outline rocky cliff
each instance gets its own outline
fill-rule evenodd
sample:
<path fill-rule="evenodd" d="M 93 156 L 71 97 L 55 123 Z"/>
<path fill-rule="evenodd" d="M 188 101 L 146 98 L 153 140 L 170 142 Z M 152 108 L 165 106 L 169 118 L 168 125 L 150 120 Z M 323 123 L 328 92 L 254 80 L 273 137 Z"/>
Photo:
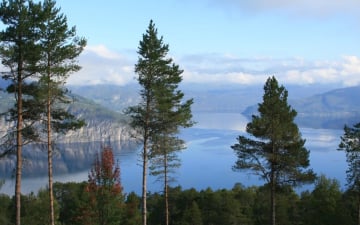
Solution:
<path fill-rule="evenodd" d="M 111 145 L 115 151 L 120 151 L 123 149 L 136 148 L 135 131 L 128 124 L 129 118 L 120 113 L 112 111 L 101 106 L 88 99 L 76 96 L 74 102 L 68 106 L 68 110 L 79 118 L 84 119 L 87 125 L 78 130 L 70 131 L 65 134 L 54 134 L 54 171 L 56 174 L 80 171 L 89 168 L 94 159 L 95 153 L 100 150 L 103 145 Z M 32 143 L 24 146 L 24 176 L 40 176 L 47 173 L 47 151 L 44 143 Z M 0 159 L 0 177 L 8 177 L 14 174 L 15 164 L 15 154 L 9 154 Z M 0 117 L 0 133 L 1 137 L 10 132 L 14 127 L 14 123 L 7 122 L 4 117 Z M 3 96 L 7 101 L 1 101 L 7 103 L 6 107 L 0 106 L 3 112 L 8 105 L 8 98 Z"/>

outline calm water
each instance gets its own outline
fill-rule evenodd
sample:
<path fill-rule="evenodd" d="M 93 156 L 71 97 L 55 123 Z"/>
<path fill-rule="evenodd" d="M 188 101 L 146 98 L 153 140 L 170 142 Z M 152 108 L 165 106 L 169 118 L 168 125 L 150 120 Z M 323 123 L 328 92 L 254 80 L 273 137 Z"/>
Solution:
<path fill-rule="evenodd" d="M 234 172 L 231 168 L 236 161 L 236 157 L 230 146 L 236 143 L 236 136 L 244 134 L 247 119 L 240 114 L 213 113 L 209 114 L 197 114 L 194 119 L 198 122 L 195 127 L 184 130 L 181 135 L 187 141 L 187 149 L 180 153 L 182 164 L 177 173 L 173 175 L 176 179 L 172 186 L 180 185 L 185 189 L 193 187 L 200 189 L 211 187 L 212 189 L 231 188 L 238 182 L 247 185 L 258 185 L 264 183 L 258 177 L 244 172 Z M 310 158 L 311 166 L 317 174 L 324 174 L 330 178 L 334 178 L 340 181 L 343 188 L 345 184 L 345 173 L 347 166 L 345 159 L 345 154 L 336 150 L 342 134 L 342 130 L 313 129 L 305 128 L 301 130 L 303 137 L 307 140 L 306 147 L 311 151 Z M 140 194 L 141 188 L 141 168 L 139 158 L 138 151 L 121 150 L 116 156 L 119 161 L 121 172 L 121 178 L 125 192 L 135 191 Z M 40 187 L 46 187 L 47 181 L 46 177 L 23 179 L 22 184 L 22 193 L 36 192 Z M 83 181 L 88 179 L 88 171 L 81 172 L 58 176 L 54 178 L 57 181 L 65 182 L 74 181 Z M 0 191 L 11 195 L 14 193 L 15 180 L 6 180 L 6 183 Z M 157 179 L 150 176 L 148 189 L 153 192 L 161 191 L 161 183 L 154 181 Z"/>

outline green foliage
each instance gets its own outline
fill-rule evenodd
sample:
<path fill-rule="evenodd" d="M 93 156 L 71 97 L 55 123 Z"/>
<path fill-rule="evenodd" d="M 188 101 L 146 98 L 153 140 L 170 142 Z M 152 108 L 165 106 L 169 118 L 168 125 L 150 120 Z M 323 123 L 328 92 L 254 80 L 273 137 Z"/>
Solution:
<path fill-rule="evenodd" d="M 106 147 L 102 149 L 101 153 L 96 156 L 93 166 L 89 174 L 88 184 L 85 190 L 89 195 L 89 203 L 88 208 L 84 210 L 85 215 L 83 217 L 84 223 L 89 224 L 112 225 L 119 224 L 122 219 L 124 199 L 122 192 L 122 188 L 120 180 L 120 168 L 115 163 L 112 148 Z"/>
<path fill-rule="evenodd" d="M 329 225 L 336 224 L 346 224 L 340 219 L 345 219 L 339 214 L 342 210 L 340 209 L 341 193 L 339 184 L 337 180 L 326 178 L 323 174 L 317 179 L 314 190 L 310 194 L 307 192 L 303 193 L 302 198 L 302 208 L 303 212 L 301 216 L 305 224 Z"/>
<path fill-rule="evenodd" d="M 38 43 L 40 36 L 39 28 L 41 20 L 39 16 L 41 13 L 41 3 L 35 3 L 30 0 L 8 1 L 2 0 L 0 7 L 0 17 L 1 21 L 5 26 L 6 28 L 0 32 L 1 44 L 0 49 L 0 53 L 2 60 L 2 64 L 10 71 L 2 73 L 3 78 L 11 81 L 16 85 L 22 85 L 24 80 L 34 75 L 38 70 L 37 64 L 41 57 L 40 50 Z"/>
<path fill-rule="evenodd" d="M 81 69 L 76 60 L 86 45 L 86 40 L 76 36 L 76 31 L 75 27 L 68 28 L 66 17 L 60 13 L 60 8 L 56 8 L 54 0 L 45 0 L 42 7 L 42 14 L 43 20 L 41 26 L 41 36 L 40 43 L 42 56 L 39 64 L 39 68 L 40 77 L 38 81 L 38 90 L 36 94 L 36 101 L 43 106 L 42 117 L 46 124 L 51 123 L 53 129 L 58 132 L 64 131 L 72 129 L 76 129 L 84 125 L 84 121 L 79 121 L 71 114 L 65 110 L 64 106 L 72 101 L 67 96 L 68 91 L 64 87 L 66 80 L 70 74 Z M 38 114 L 41 114 L 41 110 Z"/>
<path fill-rule="evenodd" d="M 40 189 L 37 194 L 32 193 L 25 195 L 21 195 L 21 221 L 23 224 L 27 224 L 40 225 L 49 224 L 50 220 L 49 214 L 49 203 L 48 205 L 49 199 L 48 190 L 44 189 Z M 6 199 L 5 203 L 8 207 L 8 215 L 10 216 L 7 221 L 12 221 L 8 224 L 15 224 L 15 213 L 14 208 L 16 203 L 14 197 L 10 203 Z M 55 215 L 55 219 L 58 220 L 59 218 L 59 209 L 60 205 L 55 201 L 54 203 Z M 0 205 L 1 206 L 3 202 L 1 202 Z"/>
<path fill-rule="evenodd" d="M 49 199 L 48 190 L 43 189 L 45 190 L 40 190 L 36 196 L 32 193 L 28 195 L 24 196 L 23 203 L 24 201 L 22 212 L 22 222 L 25 224 L 41 225 L 45 224 L 49 224 L 50 220 L 49 201 Z M 59 206 L 55 200 L 54 207 L 54 219 L 58 221 L 59 213 Z"/>
<path fill-rule="evenodd" d="M 259 104 L 259 115 L 253 115 L 251 122 L 247 124 L 246 131 L 255 138 L 251 138 L 244 136 L 238 136 L 239 143 L 231 146 L 238 156 L 238 160 L 233 168 L 236 170 L 251 170 L 260 176 L 268 182 L 272 180 L 271 176 L 275 176 L 274 178 L 276 185 L 289 184 L 296 186 L 308 182 L 312 182 L 315 177 L 312 170 L 302 170 L 309 166 L 309 151 L 304 147 L 305 141 L 302 137 L 297 126 L 294 121 L 297 112 L 287 104 L 287 98 L 288 94 L 283 85 L 279 87 L 276 79 L 273 77 L 268 79 L 264 87 L 263 103 Z"/>
<path fill-rule="evenodd" d="M 270 190 L 270 185 L 245 187 L 237 183 L 232 189 L 228 190 L 223 189 L 217 190 L 208 189 L 199 191 L 194 189 L 182 190 L 181 187 L 170 188 L 171 204 L 170 220 L 174 225 L 199 224 L 234 224 L 261 225 L 269 223 L 270 201 L 268 197 Z M 287 225 L 324 224 L 357 224 L 357 206 L 356 193 L 351 191 L 341 192 L 338 181 L 321 176 L 317 181 L 313 190 L 303 192 L 299 195 L 289 186 L 279 187 L 277 197 L 279 203 L 277 207 L 277 218 L 278 224 Z M 92 202 L 89 192 L 84 191 L 88 185 L 87 181 L 82 183 L 54 183 L 54 189 L 56 204 L 57 224 L 66 225 L 75 225 L 88 224 L 89 217 L 93 212 L 89 211 L 89 206 Z M 46 224 L 48 208 L 46 206 L 47 196 L 46 191 L 42 190 L 37 195 L 31 194 L 22 197 L 23 203 L 23 215 L 22 219 L 30 224 Z M 132 192 L 127 195 L 123 207 L 121 224 L 130 225 L 141 224 L 141 197 Z M 157 193 L 149 193 L 148 198 L 149 213 L 148 224 L 164 225 L 163 215 L 164 215 L 163 207 L 164 195 Z M 14 224 L 14 199 L 4 195 L 0 195 L 0 221 L 5 225 Z"/>
<path fill-rule="evenodd" d="M 66 225 L 78 225 L 83 224 L 81 219 L 82 217 L 84 208 L 89 204 L 88 199 L 88 193 L 84 191 L 87 184 L 86 182 L 79 183 L 70 182 L 66 183 L 54 183 L 54 195 L 56 199 L 60 206 L 59 219 L 59 223 Z"/>
<path fill-rule="evenodd" d="M 360 123 L 353 125 L 353 127 L 349 127 L 345 125 L 344 130 L 344 134 L 341 138 L 341 141 L 339 145 L 339 150 L 345 151 L 346 155 L 346 159 L 348 164 L 348 168 L 346 172 L 347 176 L 347 184 L 350 189 L 360 192 Z"/>
<path fill-rule="evenodd" d="M 348 188 L 354 195 L 355 199 L 357 199 L 357 205 L 354 211 L 356 212 L 358 220 L 358 225 L 360 222 L 360 165 L 360 123 L 356 123 L 353 127 L 344 126 L 344 134 L 341 138 L 341 141 L 339 145 L 339 150 L 345 151 L 346 155 L 346 160 L 348 164 L 348 169 L 346 170 L 347 180 L 347 184 Z"/>
<path fill-rule="evenodd" d="M 179 69 L 179 66 L 173 63 L 172 59 L 167 57 L 169 46 L 163 43 L 163 37 L 159 38 L 153 21 L 151 20 L 145 34 L 139 44 L 138 52 L 139 56 L 137 64 L 135 66 L 135 71 L 138 75 L 138 81 L 141 87 L 140 94 L 141 100 L 137 106 L 129 107 L 125 112 L 132 117 L 131 125 L 141 133 L 141 138 L 143 141 L 143 150 L 142 154 L 143 168 L 143 224 L 146 225 L 146 181 L 148 162 L 149 156 L 152 164 L 150 168 L 152 172 L 151 174 L 159 177 L 164 182 L 165 202 L 165 216 L 166 224 L 168 224 L 168 194 L 167 190 L 169 181 L 169 174 L 180 165 L 176 153 L 178 151 L 184 147 L 184 142 L 178 137 L 179 127 L 189 127 L 193 125 L 191 111 L 192 99 L 183 102 L 184 94 L 177 88 L 182 79 L 181 75 L 183 71 Z"/>
<path fill-rule="evenodd" d="M 0 33 L 0 54 L 1 62 L 6 70 L 1 74 L 3 79 L 10 81 L 15 88 L 15 95 L 16 103 L 14 107 L 16 113 L 15 126 L 14 130 L 16 134 L 14 149 L 16 149 L 16 183 L 15 194 L 16 202 L 15 206 L 16 210 L 16 214 L 15 225 L 21 225 L 21 186 L 22 164 L 22 146 L 24 142 L 22 135 L 28 134 L 33 137 L 34 133 L 32 130 L 24 129 L 30 125 L 23 121 L 23 115 L 24 111 L 22 105 L 24 97 L 22 91 L 26 80 L 34 77 L 38 70 L 38 63 L 41 57 L 40 46 L 38 41 L 41 37 L 40 33 L 41 13 L 41 3 L 35 3 L 30 0 L 7 1 L 3 0 L 0 6 L 0 19 L 5 28 Z M 14 134 L 10 134 L 6 140 L 15 136 Z"/>
<path fill-rule="evenodd" d="M 283 86 L 279 86 L 275 77 L 270 77 L 265 83 L 264 88 L 263 103 L 260 103 L 258 109 L 259 115 L 252 115 L 252 121 L 247 124 L 246 132 L 253 137 L 243 136 L 237 137 L 238 143 L 230 147 L 237 153 L 237 161 L 233 168 L 235 170 L 250 170 L 267 181 L 271 188 L 270 195 L 271 202 L 270 204 L 272 219 L 272 224 L 275 225 L 276 196 L 276 189 L 282 186 L 298 186 L 305 183 L 311 183 L 315 178 L 314 172 L 310 169 L 306 169 L 309 165 L 309 152 L 304 146 L 305 140 L 301 138 L 301 134 L 294 120 L 297 114 L 296 111 L 289 106 L 287 102 L 288 92 Z"/>
<path fill-rule="evenodd" d="M 11 212 L 10 208 L 12 205 L 12 201 L 10 197 L 6 195 L 2 194 L 0 194 L 0 224 L 5 225 L 11 225 Z"/>
<path fill-rule="evenodd" d="M 200 209 L 198 205 L 195 201 L 193 201 L 190 207 L 185 209 L 185 210 L 183 213 L 182 220 L 181 218 L 182 223 L 180 224 L 185 225 L 202 225 L 203 223 L 203 221 Z"/>
<path fill-rule="evenodd" d="M 341 199 L 339 202 L 338 210 L 337 213 L 338 221 L 341 221 L 342 224 L 358 224 L 359 219 L 358 214 L 359 216 L 359 206 L 358 193 L 355 191 L 351 190 L 347 190 L 343 193 L 342 194 Z"/>
<path fill-rule="evenodd" d="M 123 222 L 122 224 L 127 225 L 136 225 L 141 224 L 141 219 L 140 204 L 141 200 L 133 191 L 126 196 L 125 207 L 124 211 Z"/>

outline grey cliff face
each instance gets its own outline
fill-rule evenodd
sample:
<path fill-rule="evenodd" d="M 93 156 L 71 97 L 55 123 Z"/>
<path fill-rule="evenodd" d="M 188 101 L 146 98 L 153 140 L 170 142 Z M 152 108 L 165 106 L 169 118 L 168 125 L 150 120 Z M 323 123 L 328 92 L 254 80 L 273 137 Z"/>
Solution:
<path fill-rule="evenodd" d="M 94 160 L 96 152 L 100 151 L 103 146 L 111 146 L 115 152 L 127 150 L 136 150 L 137 142 L 134 138 L 136 135 L 133 129 L 126 123 L 122 121 L 106 120 L 94 120 L 86 121 L 87 125 L 77 131 L 70 131 L 65 134 L 54 134 L 53 159 L 54 174 L 61 174 L 86 170 L 90 168 Z M 24 164 L 23 176 L 42 176 L 47 174 L 47 149 L 45 143 L 32 143 L 24 146 L 23 151 Z M 10 177 L 14 175 L 15 163 L 15 154 L 11 153 L 0 159 L 0 177 Z M 0 121 L 0 133 L 1 137 L 13 129 L 13 124 L 5 121 L 3 117 Z"/>

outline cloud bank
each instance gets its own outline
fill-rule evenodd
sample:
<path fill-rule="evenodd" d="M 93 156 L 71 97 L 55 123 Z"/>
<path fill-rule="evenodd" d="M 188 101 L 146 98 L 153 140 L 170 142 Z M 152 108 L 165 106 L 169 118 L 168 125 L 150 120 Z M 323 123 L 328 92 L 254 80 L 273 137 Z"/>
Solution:
<path fill-rule="evenodd" d="M 246 85 L 263 84 L 269 76 L 276 76 L 280 83 L 287 84 L 308 85 L 315 84 L 328 84 L 342 86 L 351 86 L 360 85 L 360 58 L 357 56 L 344 56 L 337 60 L 329 61 L 310 61 L 300 58 L 278 58 L 264 57 L 242 58 L 235 55 L 223 54 L 194 54 L 175 58 L 174 62 L 184 70 L 183 77 L 183 83 L 210 84 L 235 84 Z M 69 84 L 78 85 L 113 84 L 122 85 L 137 82 L 135 78 L 134 67 L 137 59 L 135 51 L 121 54 L 110 50 L 103 46 L 87 47 L 80 58 L 80 63 L 82 70 L 71 76 L 68 81 Z"/>
<path fill-rule="evenodd" d="M 340 59 L 336 61 L 307 61 L 301 58 L 291 58 L 277 59 L 268 57 L 250 58 L 238 58 L 234 56 L 224 55 L 196 55 L 186 57 L 181 60 L 184 67 L 184 81 L 198 83 L 228 83 L 249 85 L 256 84 L 263 84 L 269 76 L 276 76 L 282 83 L 303 85 L 318 84 L 329 84 L 343 86 L 349 86 L 360 85 L 360 58 L 356 56 L 344 56 Z"/>
<path fill-rule="evenodd" d="M 97 46 L 90 46 L 86 47 L 79 59 L 79 63 L 82 68 L 79 72 L 70 76 L 67 83 L 73 85 L 85 85 L 110 84 L 124 85 L 133 81 L 134 79 L 134 60 L 130 59 L 132 54 L 126 55 L 121 54 L 115 51 L 110 50 L 103 45 Z"/>

